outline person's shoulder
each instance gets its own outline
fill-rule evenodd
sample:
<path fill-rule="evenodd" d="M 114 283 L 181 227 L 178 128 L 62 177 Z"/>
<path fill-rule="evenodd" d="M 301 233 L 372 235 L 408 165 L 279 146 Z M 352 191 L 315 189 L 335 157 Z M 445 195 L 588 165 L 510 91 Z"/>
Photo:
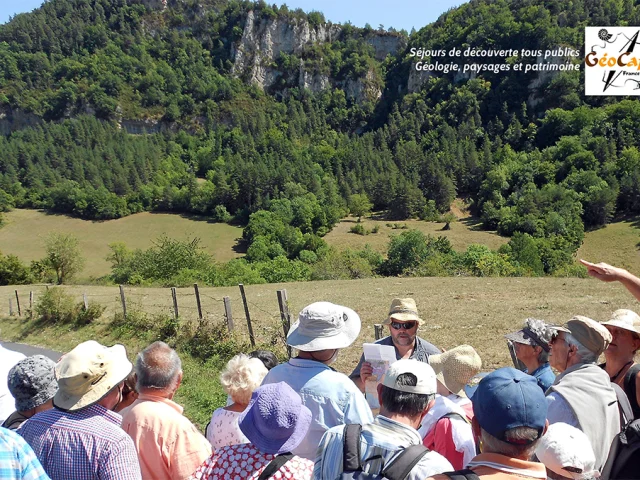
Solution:
<path fill-rule="evenodd" d="M 375 344 L 384 345 L 393 345 L 393 341 L 391 336 L 389 335 L 377 340 L 374 342 Z"/>
<path fill-rule="evenodd" d="M 453 471 L 454 469 L 450 462 L 442 455 L 435 451 L 428 451 L 417 465 L 422 475 L 431 475 L 440 478 L 448 479 L 448 477 L 444 475 L 440 475 L 442 472 Z"/>
<path fill-rule="evenodd" d="M 417 340 L 421 347 L 423 349 L 429 354 L 439 354 L 443 352 L 437 347 L 423 338 L 419 336 L 416 336 Z"/>

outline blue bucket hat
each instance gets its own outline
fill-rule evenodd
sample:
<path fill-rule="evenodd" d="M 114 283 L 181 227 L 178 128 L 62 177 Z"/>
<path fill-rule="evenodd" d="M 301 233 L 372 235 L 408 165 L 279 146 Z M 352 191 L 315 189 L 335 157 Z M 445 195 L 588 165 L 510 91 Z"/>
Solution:
<path fill-rule="evenodd" d="M 528 427 L 538 430 L 538 438 L 543 434 L 547 416 L 547 404 L 545 396 L 535 378 L 511 367 L 504 367 L 489 374 L 480 381 L 472 399 L 475 417 L 482 428 L 493 436 L 508 443 L 520 443 L 507 440 L 504 433 L 511 429 L 519 427 Z"/>
<path fill-rule="evenodd" d="M 312 417 L 311 411 L 303 404 L 300 395 L 284 382 L 259 386 L 253 393 L 250 402 L 238 420 L 240 430 L 255 447 L 263 453 L 272 454 L 280 454 L 291 451 L 299 445 L 305 437 L 311 423 Z"/>

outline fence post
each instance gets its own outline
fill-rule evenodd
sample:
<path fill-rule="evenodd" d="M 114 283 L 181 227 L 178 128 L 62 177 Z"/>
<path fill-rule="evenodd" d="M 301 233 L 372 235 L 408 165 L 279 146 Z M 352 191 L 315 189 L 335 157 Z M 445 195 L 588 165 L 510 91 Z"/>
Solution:
<path fill-rule="evenodd" d="M 194 288 L 197 306 L 198 312 L 198 317 L 201 322 L 203 318 L 201 303 L 199 292 L 198 284 L 194 282 Z"/>
<path fill-rule="evenodd" d="M 229 332 L 232 332 L 234 328 L 232 316 L 231 304 L 230 297 L 226 296 L 223 299 L 226 320 Z"/>
<path fill-rule="evenodd" d="M 290 317 L 288 307 L 287 290 L 277 290 L 277 296 L 280 312 L 281 320 L 284 332 L 285 342 L 290 328 Z M 288 344 L 286 347 L 289 358 L 291 358 L 291 348 Z"/>
<path fill-rule="evenodd" d="M 21 316 L 21 311 L 19 297 L 18 291 L 16 288 L 15 292 L 16 300 L 17 304 L 18 316 Z"/>
<path fill-rule="evenodd" d="M 88 311 L 88 298 L 86 292 L 84 292 L 83 295 L 84 308 L 85 312 Z"/>
<path fill-rule="evenodd" d="M 173 302 L 175 317 L 177 320 L 179 316 L 178 304 L 176 289 L 175 287 L 171 287 L 171 290 Z"/>
<path fill-rule="evenodd" d="M 250 315 L 243 284 L 238 284 L 241 294 L 243 303 L 249 332 L 250 340 L 252 347 L 255 347 L 255 340 L 253 331 L 251 321 Z"/>
<path fill-rule="evenodd" d="M 383 336 L 383 325 L 381 324 L 374 324 L 375 334 L 375 339 L 378 340 L 382 338 Z"/>
<path fill-rule="evenodd" d="M 121 301 L 123 310 L 124 319 L 126 320 L 127 315 L 126 302 L 125 294 L 123 285 L 119 285 Z"/>
<path fill-rule="evenodd" d="M 13 299 L 9 298 L 9 315 L 12 316 L 13 316 L 13 307 L 12 300 Z"/>
<path fill-rule="evenodd" d="M 30 317 L 33 318 L 33 291 L 30 291 L 29 296 L 29 305 Z"/>

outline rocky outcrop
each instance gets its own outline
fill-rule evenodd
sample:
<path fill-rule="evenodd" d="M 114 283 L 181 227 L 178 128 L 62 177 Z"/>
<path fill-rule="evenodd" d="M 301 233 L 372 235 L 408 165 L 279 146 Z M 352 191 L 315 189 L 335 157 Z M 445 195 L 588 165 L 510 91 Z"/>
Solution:
<path fill-rule="evenodd" d="M 18 109 L 14 110 L 7 108 L 0 108 L 0 135 L 7 136 L 13 132 L 23 128 L 36 126 L 42 122 L 42 118 L 32 113 L 23 111 Z"/>
<path fill-rule="evenodd" d="M 311 26 L 306 19 L 291 19 L 280 17 L 266 19 L 257 17 L 253 11 L 248 11 L 241 40 L 232 47 L 231 55 L 234 61 L 232 71 L 234 75 L 263 89 L 270 89 L 284 73 L 276 68 L 276 64 L 281 52 L 303 57 L 306 49 L 315 44 L 335 41 L 341 38 L 342 26 L 328 23 Z M 300 66 L 293 78 L 287 78 L 287 84 L 317 91 L 333 86 L 343 88 L 348 99 L 358 102 L 380 98 L 381 90 L 373 78 L 374 72 L 370 71 L 361 79 L 337 82 L 326 74 L 306 69 L 302 60 Z M 395 53 L 406 46 L 406 40 L 402 36 L 379 32 L 368 37 L 364 40 L 374 48 L 375 58 L 380 61 L 385 59 L 387 55 Z"/>

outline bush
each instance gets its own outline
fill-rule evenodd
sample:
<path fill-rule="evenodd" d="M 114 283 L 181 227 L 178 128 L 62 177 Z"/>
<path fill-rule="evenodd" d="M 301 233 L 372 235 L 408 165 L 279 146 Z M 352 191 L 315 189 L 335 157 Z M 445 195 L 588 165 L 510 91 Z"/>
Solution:
<path fill-rule="evenodd" d="M 511 276 L 515 271 L 515 267 L 510 263 L 507 255 L 501 254 L 491 250 L 485 245 L 472 244 L 468 247 L 466 252 L 462 255 L 462 263 L 471 274 L 475 276 Z"/>
<path fill-rule="evenodd" d="M 383 262 L 380 268 L 381 272 L 386 275 L 399 275 L 416 267 L 431 255 L 437 252 L 446 254 L 451 252 L 452 248 L 449 240 L 445 237 L 440 237 L 436 238 L 429 235 L 425 235 L 421 232 L 417 230 L 410 230 L 392 238 L 389 247 L 387 260 Z"/>
<path fill-rule="evenodd" d="M 4 256 L 0 251 L 0 285 L 19 285 L 32 283 L 33 276 L 29 268 L 24 264 L 20 260 L 16 255 L 10 255 Z"/>
<path fill-rule="evenodd" d="M 35 311 L 40 320 L 47 323 L 66 324 L 75 322 L 80 325 L 85 325 L 92 322 L 101 316 L 106 307 L 90 301 L 87 311 L 85 311 L 83 302 L 75 303 L 72 297 L 60 288 L 53 287 L 48 290 L 41 296 L 36 304 Z"/>
<path fill-rule="evenodd" d="M 353 233 L 364 236 L 368 233 L 367 231 L 361 223 L 357 223 L 357 224 L 351 227 L 350 229 L 350 233 Z"/>

